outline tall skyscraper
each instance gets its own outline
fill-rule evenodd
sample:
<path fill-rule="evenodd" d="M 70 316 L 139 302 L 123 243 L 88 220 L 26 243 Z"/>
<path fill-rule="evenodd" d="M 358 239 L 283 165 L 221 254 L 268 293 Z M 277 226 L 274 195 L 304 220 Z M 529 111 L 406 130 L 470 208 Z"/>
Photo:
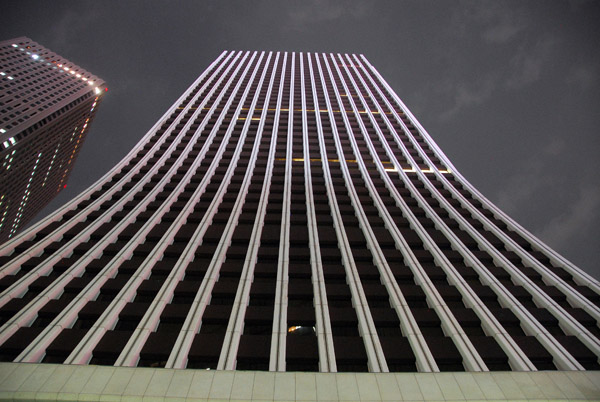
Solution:
<path fill-rule="evenodd" d="M 363 56 L 352 55 L 224 51 L 116 167 L 74 200 L 1 247 L 0 356 L 4 362 L 61 364 L 63 378 L 70 365 L 153 367 L 155 371 L 99 371 L 83 381 L 107 381 L 94 389 L 112 390 L 109 378 L 143 389 L 139 395 L 153 396 L 165 371 L 173 389 L 201 387 L 206 374 L 164 369 L 218 369 L 206 386 L 242 400 L 261 387 L 300 392 L 337 380 L 337 399 L 371 399 L 344 397 L 354 387 L 364 395 L 374 383 L 382 400 L 384 382 L 392 379 L 403 394 L 417 377 L 422 398 L 450 379 L 425 375 L 438 372 L 557 371 L 545 377 L 510 377 L 508 383 L 495 382 L 499 377 L 450 376 L 463 390 L 458 399 L 471 398 L 474 388 L 483 390 L 482 399 L 501 389 L 505 398 L 531 393 L 527 380 L 544 378 L 544 393 L 557 386 L 566 398 L 583 381 L 594 396 L 596 374 L 583 372 L 600 368 L 599 283 L 542 243 L 487 200 L 462 177 L 380 75 Z M 323 376 L 330 372 L 410 372 L 426 377 L 362 376 Z M 252 370 L 250 394 L 236 394 L 236 382 L 224 374 L 229 370 L 235 378 L 244 378 L 241 370 Z M 268 371 L 322 372 L 311 377 L 267 377 Z M 580 371 L 583 375 L 558 377 L 559 373 Z M 6 365 L 18 372 L 24 365 Z M 142 386 L 139 378 L 153 377 Z"/>
<path fill-rule="evenodd" d="M 12 237 L 22 228 L 51 200 L 66 187 L 70 173 L 97 109 L 102 94 L 106 89 L 102 80 L 28 38 L 23 37 L 0 42 L 0 243 Z"/>

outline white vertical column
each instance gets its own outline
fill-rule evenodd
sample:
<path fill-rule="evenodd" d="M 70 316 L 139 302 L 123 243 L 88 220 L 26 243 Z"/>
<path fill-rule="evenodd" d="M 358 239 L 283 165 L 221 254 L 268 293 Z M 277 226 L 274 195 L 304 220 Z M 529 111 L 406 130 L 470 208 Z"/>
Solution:
<path fill-rule="evenodd" d="M 470 288 L 452 266 L 449 261 L 441 264 L 440 265 L 447 275 L 449 280 L 460 292 L 466 305 L 472 308 L 482 323 L 482 327 L 489 333 L 493 335 L 496 340 L 508 356 L 511 366 L 516 369 L 521 370 L 535 370 L 535 366 L 526 358 L 518 346 L 508 340 L 509 336 L 501 325 L 495 318 L 484 304 Z M 418 201 L 420 206 L 424 209 L 427 215 L 436 225 L 436 229 L 445 228 L 444 224 L 434 212 L 416 189 L 413 188 L 411 192 Z M 367 104 L 363 100 L 363 103 L 372 123 L 379 135 L 380 140 L 384 146 L 387 146 L 388 154 L 396 166 L 400 166 L 381 131 L 377 123 L 372 116 Z M 378 111 L 384 110 L 361 78 L 361 82 L 365 89 L 369 97 L 375 104 Z M 454 243 L 454 235 L 450 230 L 442 231 L 447 236 L 455 248 L 458 246 Z M 417 166 L 415 161 L 411 159 L 409 154 L 406 150 L 402 148 L 404 156 L 410 161 L 413 166 Z M 381 113 L 382 117 L 387 124 L 389 130 L 393 132 L 393 128 L 385 114 Z M 410 181 L 404 173 L 400 173 L 407 185 L 410 185 Z M 421 175 L 421 181 L 426 180 L 423 174 L 418 167 L 416 169 L 418 175 Z M 359 98 L 363 99 L 363 96 L 355 84 Z M 443 200 L 438 201 L 443 205 Z M 466 262 L 470 260 L 465 257 Z M 463 251 L 459 247 L 458 250 Z"/>
<path fill-rule="evenodd" d="M 289 277 L 288 273 L 289 265 L 290 219 L 292 161 L 294 94 L 295 54 L 291 52 L 289 90 L 288 117 L 284 182 L 279 251 L 277 268 L 276 289 L 270 361 L 269 366 L 269 371 L 285 371 L 286 365 L 286 346 L 287 324 L 288 292 Z M 277 107 L 277 117 L 281 112 L 281 95 L 280 91 Z M 282 91 L 285 84 L 285 67 L 282 72 L 282 85 L 280 89 Z M 274 122 L 274 133 L 278 126 Z M 289 58 L 286 52 L 285 61 Z"/>
<path fill-rule="evenodd" d="M 346 159 L 353 159 L 357 161 L 363 177 L 368 188 L 373 188 L 373 184 L 365 168 L 360 153 L 354 152 L 354 158 L 350 158 L 344 154 L 336 124 L 331 124 L 334 139 L 339 157 L 339 162 L 345 177 L 346 185 L 366 240 L 374 259 L 375 264 L 379 271 L 384 285 L 390 297 L 390 301 L 398 316 L 403 334 L 407 337 L 415 356 L 417 369 L 421 372 L 439 371 L 434 359 L 401 291 L 378 243 L 359 199 L 347 166 Z M 335 122 L 333 100 L 334 98 L 338 103 L 338 109 L 343 110 L 343 105 L 340 101 L 340 95 L 335 85 L 333 85 L 335 94 L 329 94 L 325 85 L 326 79 L 323 72 L 319 58 L 317 56 L 317 64 L 326 102 L 326 108 L 328 112 L 330 121 Z M 329 81 L 334 82 L 327 59 L 325 56 L 324 61 L 328 74 Z M 354 149 L 357 149 L 355 136 L 347 135 Z M 346 129 L 350 134 L 351 128 L 346 124 Z"/>
<path fill-rule="evenodd" d="M 415 256 L 414 260 L 410 259 L 411 267 L 415 273 L 415 278 L 424 288 L 425 292 L 429 295 L 442 324 L 445 333 L 450 336 L 463 358 L 465 367 L 470 371 L 487 371 L 487 367 L 471 342 L 432 282 L 419 264 L 414 263 L 418 261 Z M 352 110 L 357 116 L 357 121 L 364 134 L 364 138 L 382 179 L 396 203 L 402 210 L 409 221 L 411 226 L 419 236 L 425 246 L 431 253 L 437 264 L 442 267 L 450 265 L 426 231 L 402 198 L 386 171 L 381 162 L 380 157 L 375 149 L 367 130 L 359 116 L 359 111 L 352 97 L 348 97 Z M 413 196 L 418 197 L 418 193 L 402 171 L 400 171 L 401 177 Z M 336 62 L 334 63 L 342 84 L 346 93 L 351 94 Z M 387 223 L 391 226 L 395 223 L 391 221 Z"/>
<path fill-rule="evenodd" d="M 260 128 L 256 134 L 252 148 L 253 149 L 244 179 L 234 206 L 209 266 L 207 272 L 189 312 L 179 336 L 167 362 L 167 367 L 184 368 L 187 363 L 189 350 L 195 336 L 202 325 L 201 318 L 205 308 L 209 303 L 213 288 L 218 279 L 219 271 L 226 257 L 226 253 L 231 241 L 245 198 L 250 181 L 262 133 Z M 242 150 L 246 146 L 245 141 L 248 135 L 251 119 L 247 118 L 242 129 L 241 136 L 224 179 L 214 199 L 222 199 L 233 176 Z M 248 116 L 252 115 L 258 101 L 260 88 L 262 88 L 272 55 L 270 52 L 266 61 L 260 65 L 265 53 L 261 53 L 259 64 L 242 98 L 245 99 L 258 71 L 262 72 L 248 112 Z M 226 333 L 217 369 L 224 369 L 226 349 L 231 342 L 232 330 L 229 328 L 229 337 Z M 234 303 L 230 318 L 237 316 L 240 305 L 239 300 Z M 243 100 L 239 103 L 238 110 L 242 110 Z M 264 110 L 261 125 L 264 125 Z M 239 112 L 234 115 L 235 120 Z M 240 283 L 245 279 L 241 277 Z M 201 222 L 200 226 L 204 226 Z"/>
<path fill-rule="evenodd" d="M 182 191 L 195 170 L 193 167 L 161 206 L 138 232 L 128 242 L 123 248 L 71 303 L 62 313 L 58 315 L 26 349 L 18 357 L 19 361 L 35 362 L 42 358 L 47 346 L 56 338 L 63 328 L 70 327 L 77 318 L 78 311 L 89 301 L 94 299 L 105 282 L 116 274 L 118 268 L 126 259 L 130 258 L 135 248 L 144 241 L 146 236 L 160 220 L 162 215 L 167 212 Z M 109 244 L 117 239 L 120 232 L 136 219 L 135 216 L 144 209 L 157 194 L 161 192 L 170 179 L 170 174 L 165 174 L 159 182 L 137 207 L 132 210 L 127 217 L 117 224 L 107 236 L 93 246 L 91 250 L 81 258 L 72 269 L 82 272 L 85 266 Z M 171 243 L 173 237 L 181 224 L 185 221 L 185 217 L 175 221 L 169 230 L 169 235 L 162 238 L 142 265 L 146 267 L 147 273 L 161 255 L 163 250 Z M 67 359 L 83 359 L 84 364 L 90 358 L 91 350 L 100 339 L 101 334 L 109 328 L 97 328 L 87 334 L 94 340 L 86 343 L 80 343 L 74 352 L 76 355 Z M 209 119 L 209 113 L 173 166 L 171 172 L 175 172 L 191 150 Z M 114 300 L 119 310 L 112 310 L 113 314 L 105 315 L 106 324 L 116 322 L 117 316 L 124 304 L 124 300 Z M 203 153 L 196 159 L 195 166 L 199 165 L 215 133 L 213 132 L 208 140 Z M 185 133 L 194 120 L 196 112 L 188 121 L 181 132 Z M 125 293 L 125 298 L 134 296 L 134 288 Z M 182 140 L 183 134 L 174 142 L 175 146 Z M 142 281 L 139 277 L 134 280 Z"/>
<path fill-rule="evenodd" d="M 199 305 L 198 299 L 207 300 L 218 277 L 218 272 L 233 233 L 232 229 L 237 221 L 236 210 L 241 208 L 238 200 L 224 231 L 223 235 L 196 296 L 166 364 L 170 368 L 183 368 L 187 362 L 187 353 L 200 324 L 201 314 L 197 314 Z M 227 190 L 246 140 L 251 119 L 246 119 L 239 140 L 228 168 L 217 192 L 207 211 L 183 253 L 182 259 L 189 262 L 203 235 L 210 224 L 215 213 Z M 265 74 L 265 67 L 261 64 L 265 53 L 261 53 L 251 77 L 239 103 L 235 105 L 236 110 L 232 117 L 226 136 L 221 143 L 223 147 L 219 151 L 219 159 L 227 146 L 232 130 L 236 125 L 244 100 L 248 95 L 253 82 L 258 72 L 262 67 L 263 71 L 260 80 L 261 84 Z M 230 98 L 231 102 L 239 90 L 241 79 Z M 218 129 L 222 121 L 218 121 L 213 128 Z M 254 108 L 256 103 L 255 95 L 250 111 Z M 170 299 L 170 294 L 164 298 L 167 303 Z M 206 303 L 199 307 L 204 311 Z M 269 63 L 270 55 L 265 63 Z M 141 349 L 135 352 L 139 355 Z M 250 62 L 246 68 L 250 68 Z M 227 107 L 232 106 L 229 102 Z M 257 137 L 256 142 L 261 139 Z M 156 326 L 160 322 L 156 321 Z"/>
<path fill-rule="evenodd" d="M 304 67 L 304 55 L 299 53 L 300 65 L 301 92 L 302 112 L 302 127 L 304 170 L 308 228 L 311 265 L 313 286 L 317 335 L 319 354 L 319 364 L 321 372 L 336 372 L 337 368 L 326 292 L 317 226 L 314 203 L 310 162 L 307 120 Z"/>
<path fill-rule="evenodd" d="M 221 353 L 218 369 L 235 370 L 238 348 L 243 329 L 246 310 L 250 300 L 250 291 L 253 283 L 254 271 L 260 245 L 260 241 L 270 188 L 277 136 L 279 115 L 280 111 L 278 109 L 275 114 L 267 162 L 267 167 L 263 181 L 262 190 L 245 260 L 236 294 Z M 271 76 L 266 93 L 251 159 L 238 197 L 239 209 L 233 208 L 239 218 L 252 176 L 267 116 L 276 74 L 278 68 L 285 72 L 285 58 L 282 67 L 279 66 L 280 53 L 277 53 L 273 67 L 270 72 Z M 278 91 L 277 105 L 280 101 L 283 88 L 284 75 L 282 74 Z M 252 107 L 249 116 L 253 113 Z M 257 92 L 261 91 L 260 86 Z"/>
<path fill-rule="evenodd" d="M 176 234 L 193 210 L 195 204 L 204 191 L 219 162 L 219 158 L 225 146 L 221 143 L 217 155 L 213 160 L 209 169 L 181 212 L 157 243 L 152 251 L 141 264 L 139 268 L 119 293 L 65 361 L 66 364 L 86 364 L 91 357 L 91 353 L 104 334 L 115 325 L 122 308 L 129 302 L 135 298 L 138 286 L 151 275 L 152 268 L 161 257 L 164 251 L 173 241 Z M 218 131 L 218 125 L 214 125 L 200 152 L 189 169 L 176 187 L 153 216 L 136 234 L 123 249 L 122 253 L 131 253 L 135 247 L 144 242 L 146 236 L 181 194 L 204 159 Z M 160 295 L 172 295 L 175 285 L 183 276 L 187 262 L 180 259 L 175 265 L 171 274 L 167 279 L 149 309 L 162 312 L 165 301 Z M 218 110 L 218 106 L 224 96 L 224 91 L 220 92 L 210 107 L 210 111 L 200 124 L 195 134 L 182 154 L 184 158 L 194 146 L 214 113 Z M 202 109 L 215 92 L 220 83 L 225 79 L 225 73 L 207 95 L 198 109 Z M 227 89 L 233 82 L 247 57 L 247 53 L 235 69 L 225 86 Z M 222 121 L 225 116 L 228 106 L 219 111 L 220 116 L 217 121 Z M 181 132 L 185 134 L 187 126 L 193 123 L 194 119 L 190 118 Z M 165 175 L 164 184 L 170 180 L 170 175 Z M 156 186 L 162 190 L 162 181 Z M 226 73 L 233 67 L 233 63 L 227 68 Z M 233 99 L 232 94 L 229 99 L 230 104 Z M 176 165 L 171 171 L 177 171 Z M 110 262 L 107 268 L 114 264 Z"/>
<path fill-rule="evenodd" d="M 192 343 L 202 324 L 201 318 L 206 307 L 209 303 L 213 288 L 218 279 L 219 271 L 226 257 L 227 250 L 230 245 L 234 230 L 241 212 L 247 189 L 252 173 L 253 167 L 261 137 L 260 129 L 256 135 L 251 158 L 239 194 L 204 278 L 176 342 L 167 362 L 167 367 L 174 368 L 183 368 L 187 365 L 188 355 Z M 251 120 L 246 118 L 238 144 L 219 190 L 215 196 L 215 200 L 221 199 L 226 192 L 230 181 L 233 175 L 247 136 Z M 262 52 L 256 68 L 242 98 L 246 99 L 256 74 L 260 71 L 261 75 L 247 115 L 251 116 L 259 97 L 259 93 L 264 81 L 272 54 L 268 54 L 266 62 L 261 65 L 264 54 Z M 228 326 L 229 338 L 226 333 L 217 368 L 221 370 L 225 369 L 225 352 L 231 341 L 232 328 Z M 230 318 L 237 316 L 240 305 L 238 298 L 235 299 Z M 233 118 L 234 123 L 244 102 L 243 99 L 238 106 L 238 110 Z M 198 226 L 209 226 L 202 223 Z M 242 276 L 240 282 L 244 281 Z"/>
<path fill-rule="evenodd" d="M 440 195 L 421 171 L 417 169 L 417 174 L 421 176 L 421 180 L 454 220 L 460 223 L 462 229 L 469 233 L 478 244 L 482 250 L 487 251 L 497 264 L 505 269 L 515 284 L 520 285 L 530 293 L 538 306 L 547 308 L 559 321 L 560 325 L 567 334 L 575 336 L 596 354 L 600 355 L 600 341 L 594 336 L 582 325 L 567 313 L 563 308 L 544 292 L 530 279 L 516 267 L 499 251 L 461 216 L 445 198 Z M 484 273 L 482 277 L 490 280 L 498 291 L 505 294 L 504 300 L 514 300 L 510 304 L 521 311 L 522 320 L 530 325 L 530 329 L 551 352 L 556 357 L 558 368 L 567 369 L 580 368 L 581 366 L 551 334 L 519 303 L 512 296 L 497 279 L 489 274 L 487 270 L 457 238 L 447 226 L 439 220 L 433 211 L 429 211 L 429 215 L 438 221 L 440 228 L 466 260 L 478 266 L 478 270 Z M 479 211 L 475 208 L 440 174 L 436 172 L 440 180 L 447 185 L 448 190 L 489 230 L 511 246 L 519 248 L 517 244 L 502 231 L 498 229 Z M 582 305 L 594 318 L 598 318 L 598 309 L 588 301 L 580 302 L 582 297 L 578 294 L 579 298 L 571 299 L 572 305 Z M 544 274 L 546 282 L 557 284 L 561 283 L 558 277 L 541 266 L 538 266 L 538 272 Z M 409 132 L 400 117 L 395 116 L 405 131 Z M 568 293 L 571 288 L 566 285 L 561 290 Z M 427 160 L 426 155 L 421 151 L 421 156 Z M 531 263 L 532 258 L 527 258 L 526 262 Z M 418 144 L 413 143 L 417 150 Z"/>
<path fill-rule="evenodd" d="M 516 242 L 502 230 L 495 225 L 491 220 L 463 196 L 453 185 L 448 182 L 447 178 L 436 169 L 432 167 L 431 172 L 444 186 L 451 193 L 453 197 L 461 202 L 462 207 L 468 210 L 470 214 L 482 224 L 485 230 L 493 234 L 503 242 L 508 251 L 513 251 L 522 261 L 541 275 L 544 283 L 549 283 L 561 290 L 571 305 L 582 308 L 595 319 L 600 321 L 600 308 L 579 293 L 557 275 L 548 269 L 544 265 L 534 258 Z M 413 146 L 418 152 L 420 157 L 429 162 L 430 167 L 434 165 L 423 150 L 410 131 L 406 128 L 401 118 L 396 119 L 402 125 Z M 437 199 L 446 200 L 439 193 L 437 189 L 428 182 L 427 176 L 418 171 L 424 183 Z M 480 242 L 482 249 L 500 257 L 497 249 L 486 242 Z M 529 282 L 525 275 L 521 275 L 517 281 Z M 514 275 L 519 275 L 519 270 L 512 269 L 508 272 Z M 464 179 L 459 178 L 454 170 L 455 175 L 461 184 L 465 185 Z M 484 203 L 485 207 L 491 211 L 493 204 Z M 453 209 L 452 204 L 444 203 L 446 209 Z M 467 226 L 469 232 L 477 231 L 469 225 Z M 545 304 L 555 304 L 546 298 Z M 544 294 L 541 290 L 536 289 L 536 294 Z M 595 287 L 592 282 L 590 288 Z M 535 284 L 531 280 L 530 285 Z"/>
<path fill-rule="evenodd" d="M 510 308 L 520 318 L 521 322 L 527 324 L 524 328 L 528 333 L 532 333 L 540 338 L 540 342 L 545 345 L 553 356 L 558 367 L 562 369 L 578 369 L 582 366 L 555 340 L 547 332 L 502 284 L 488 272 L 484 265 L 464 246 L 456 236 L 439 217 L 417 191 L 413 191 L 414 196 L 429 218 L 435 222 L 437 228 L 444 233 L 454 248 L 463 256 L 466 263 L 474 268 L 484 283 L 490 285 L 505 306 Z M 484 304 L 455 270 L 450 263 L 441 265 L 458 289 L 478 315 L 487 330 L 495 335 L 497 341 L 510 358 L 511 364 L 517 365 L 521 359 L 520 349 L 509 340 L 509 336 Z M 445 206 L 450 216 L 454 219 L 477 240 L 488 243 L 485 239 L 466 222 L 463 217 L 458 215 L 444 198 L 438 195 L 438 200 L 441 205 Z M 510 266 L 516 275 L 518 270 L 503 256 L 490 246 L 489 250 L 501 266 Z M 380 137 L 391 159 L 398 163 L 381 132 Z M 416 171 L 424 185 L 429 184 L 427 179 L 418 167 Z M 389 128 L 394 130 L 384 114 L 383 118 L 387 123 Z M 410 155 L 403 149 L 405 156 L 411 161 Z M 436 196 L 437 192 L 432 191 L 432 196 Z M 404 178 L 405 172 L 399 172 Z M 396 120 L 402 121 L 397 115 Z M 392 110 L 391 105 L 386 105 Z M 404 130 L 409 130 L 404 126 Z"/>
<path fill-rule="evenodd" d="M 411 112 L 372 65 L 361 54 L 361 59 L 363 63 L 391 95 L 404 111 L 410 120 L 418 130 L 429 146 L 435 151 L 437 156 L 451 169 L 454 175 L 472 194 L 505 223 L 506 223 L 509 229 L 516 232 L 527 240 L 535 247 L 542 251 L 550 258 L 551 262 L 564 268 L 573 275 L 577 283 L 588 286 L 597 293 L 600 293 L 600 281 L 599 281 L 576 266 L 537 238 L 497 207 L 482 194 L 464 178 L 435 142 L 424 127 L 418 121 Z"/>
<path fill-rule="evenodd" d="M 323 129 L 318 106 L 318 100 L 311 58 L 307 55 L 312 90 L 313 94 L 314 110 L 316 122 L 322 167 L 333 220 L 343 264 L 346 272 L 348 286 L 351 292 L 352 302 L 358 321 L 359 330 L 365 346 L 365 350 L 368 358 L 368 364 L 370 372 L 388 372 L 387 364 L 378 338 L 376 329 L 371 315 L 351 249 L 345 230 L 329 170 L 328 160 L 324 138 Z"/>
<path fill-rule="evenodd" d="M 183 275 L 187 264 L 194 258 L 194 253 L 213 217 L 222 198 L 225 188 L 221 186 L 198 227 L 192 236 L 181 255 L 167 281 L 159 291 L 151 307 L 142 318 L 132 336 L 114 365 L 133 366 L 137 364 L 141 350 L 150 333 L 155 330 L 159 323 L 159 319 L 165 305 L 171 301 L 176 284 Z M 204 191 L 205 187 L 216 170 L 234 127 L 241 108 L 241 103 L 235 106 L 236 110 L 212 163 L 201 184 L 194 195 L 199 197 Z M 217 132 L 226 115 L 225 111 L 229 110 L 233 102 L 235 96 L 245 77 L 248 73 L 256 55 L 254 54 L 246 66 L 219 118 L 213 127 L 213 132 Z M 212 279 L 207 271 L 203 284 Z M 240 150 L 245 138 L 240 138 L 237 146 Z M 250 81 L 252 81 L 258 67 L 257 63 Z M 244 92 L 248 93 L 250 82 Z M 197 198 L 191 197 L 190 203 Z M 228 178 L 223 182 L 228 184 Z M 191 309 L 194 310 L 194 304 Z"/>

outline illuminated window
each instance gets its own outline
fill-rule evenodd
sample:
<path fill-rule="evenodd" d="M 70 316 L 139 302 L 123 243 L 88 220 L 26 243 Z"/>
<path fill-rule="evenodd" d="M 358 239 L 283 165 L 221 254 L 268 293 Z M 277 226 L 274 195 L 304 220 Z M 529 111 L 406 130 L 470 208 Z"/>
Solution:
<path fill-rule="evenodd" d="M 288 334 L 291 335 L 314 335 L 315 333 L 315 327 L 309 326 L 292 326 L 288 327 Z"/>

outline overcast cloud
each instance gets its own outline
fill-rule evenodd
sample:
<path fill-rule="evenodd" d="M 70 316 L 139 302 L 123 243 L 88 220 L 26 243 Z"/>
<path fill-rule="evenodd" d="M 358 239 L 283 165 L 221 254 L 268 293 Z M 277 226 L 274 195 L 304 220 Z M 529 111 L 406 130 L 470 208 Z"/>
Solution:
<path fill-rule="evenodd" d="M 361 53 L 380 71 L 460 171 L 481 192 L 545 242 L 586 271 L 600 279 L 600 192 L 599 173 L 600 83 L 600 2 L 594 1 L 242 1 L 3 1 L 0 39 L 28 36 L 106 80 L 109 90 L 93 124 L 66 191 L 62 192 L 44 214 L 56 209 L 98 179 L 120 160 L 203 70 L 225 49 Z"/>

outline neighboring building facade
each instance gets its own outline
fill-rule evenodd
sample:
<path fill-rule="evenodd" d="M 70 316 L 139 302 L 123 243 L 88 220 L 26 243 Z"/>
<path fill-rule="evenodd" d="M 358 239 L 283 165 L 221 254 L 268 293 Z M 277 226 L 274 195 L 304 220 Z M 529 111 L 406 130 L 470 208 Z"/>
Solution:
<path fill-rule="evenodd" d="M 22 37 L 0 42 L 0 243 L 10 239 L 22 228 L 67 185 L 68 178 L 97 109 L 102 94 L 106 89 L 102 80 L 28 38 Z"/>
<path fill-rule="evenodd" d="M 9 362 L 156 368 L 138 375 L 156 379 L 168 374 L 189 384 L 191 376 L 161 369 L 252 370 L 262 382 L 260 371 L 410 373 L 515 371 L 571 371 L 598 370 L 600 351 L 600 284 L 528 233 L 488 201 L 462 177 L 379 74 L 363 56 L 348 55 L 227 51 L 222 53 L 122 161 L 94 185 L 52 215 L 0 247 L 0 359 Z M 137 386 L 135 372 L 114 370 L 109 377 Z M 216 390 L 226 390 L 229 379 L 219 370 L 211 380 Z M 318 374 L 315 381 L 337 381 L 337 397 L 342 399 L 344 377 L 325 377 Z M 398 383 L 426 377 L 356 377 L 382 385 L 381 378 L 397 378 Z M 140 395 L 151 396 L 158 385 L 149 380 Z M 293 388 L 313 386 L 296 376 Z"/>

